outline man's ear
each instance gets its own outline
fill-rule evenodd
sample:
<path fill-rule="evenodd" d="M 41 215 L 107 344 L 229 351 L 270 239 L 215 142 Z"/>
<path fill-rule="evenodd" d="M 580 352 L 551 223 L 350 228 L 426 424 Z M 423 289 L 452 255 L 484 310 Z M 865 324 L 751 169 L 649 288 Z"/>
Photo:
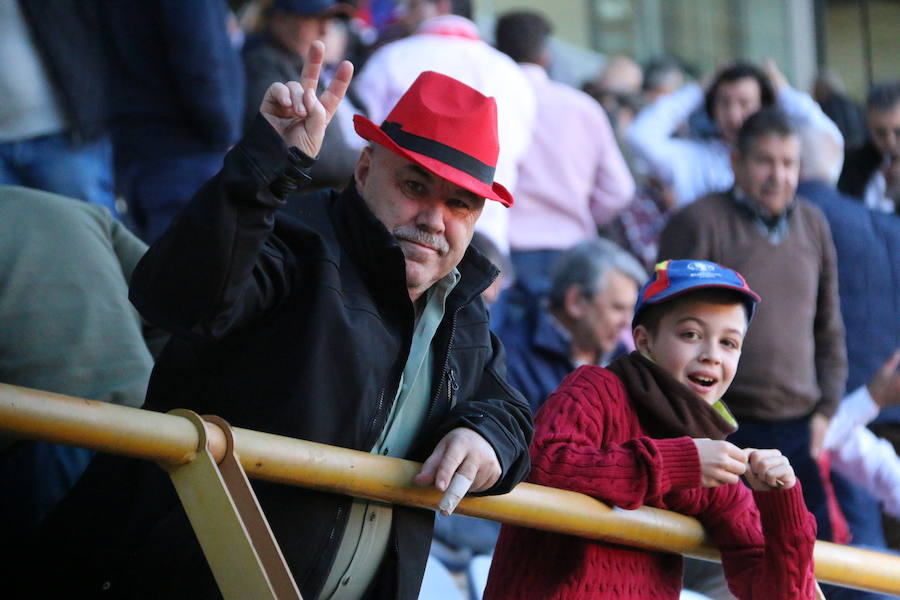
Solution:
<path fill-rule="evenodd" d="M 652 342 L 650 332 L 642 325 L 637 325 L 633 331 L 633 336 L 636 349 L 646 356 L 651 356 L 652 352 L 650 347 Z"/>
<path fill-rule="evenodd" d="M 567 316 L 575 320 L 579 320 L 583 317 L 585 310 L 585 303 L 586 299 L 581 286 L 577 284 L 572 284 L 566 290 L 564 296 L 564 310 Z"/>
<path fill-rule="evenodd" d="M 370 170 L 372 155 L 372 148 L 369 144 L 362 151 L 354 169 L 354 176 L 357 192 L 361 194 L 366 182 Z"/>

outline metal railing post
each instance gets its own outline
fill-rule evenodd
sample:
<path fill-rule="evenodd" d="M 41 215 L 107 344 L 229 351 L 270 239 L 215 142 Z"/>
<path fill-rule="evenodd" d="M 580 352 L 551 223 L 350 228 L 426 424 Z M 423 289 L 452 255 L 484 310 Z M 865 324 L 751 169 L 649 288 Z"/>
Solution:
<path fill-rule="evenodd" d="M 199 441 L 196 454 L 191 461 L 178 464 L 158 463 L 168 472 L 221 592 L 226 599 L 303 600 L 247 478 L 234 452 L 234 444 L 230 426 L 218 417 L 201 417 L 191 411 L 177 409 L 169 413 L 189 420 L 197 429 Z"/>

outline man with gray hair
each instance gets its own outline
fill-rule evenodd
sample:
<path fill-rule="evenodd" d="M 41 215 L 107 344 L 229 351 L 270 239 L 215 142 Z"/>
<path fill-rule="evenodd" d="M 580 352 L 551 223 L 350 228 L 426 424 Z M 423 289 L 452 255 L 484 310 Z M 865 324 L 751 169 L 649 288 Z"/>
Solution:
<path fill-rule="evenodd" d="M 847 152 L 844 167 L 837 186 L 841 191 L 862 201 L 870 208 L 891 214 L 900 214 L 900 80 L 874 86 L 867 97 L 866 114 L 870 139 L 861 147 Z"/>
<path fill-rule="evenodd" d="M 507 359 L 508 381 L 528 399 L 533 412 L 537 411 L 547 397 L 571 371 L 584 364 L 604 365 L 627 350 L 620 339 L 623 330 L 630 324 L 639 287 L 646 281 L 646 273 L 637 260 L 615 244 L 605 239 L 595 239 L 578 244 L 563 253 L 556 264 L 547 303 L 534 308 L 521 319 L 505 321 L 498 334 L 508 351 Z"/>

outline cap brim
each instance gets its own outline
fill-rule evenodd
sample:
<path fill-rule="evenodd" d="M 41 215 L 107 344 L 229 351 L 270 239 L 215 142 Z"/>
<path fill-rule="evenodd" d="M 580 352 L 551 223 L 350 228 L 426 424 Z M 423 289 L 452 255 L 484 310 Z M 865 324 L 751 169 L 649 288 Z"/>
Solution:
<path fill-rule="evenodd" d="M 514 201 L 513 197 L 505 187 L 495 181 L 492 185 L 486 184 L 470 175 L 436 159 L 408 150 L 400 146 L 372 121 L 362 115 L 356 114 L 353 118 L 355 131 L 364 139 L 376 143 L 409 160 L 419 165 L 438 176 L 482 197 L 499 202 L 507 207 L 513 206 Z"/>

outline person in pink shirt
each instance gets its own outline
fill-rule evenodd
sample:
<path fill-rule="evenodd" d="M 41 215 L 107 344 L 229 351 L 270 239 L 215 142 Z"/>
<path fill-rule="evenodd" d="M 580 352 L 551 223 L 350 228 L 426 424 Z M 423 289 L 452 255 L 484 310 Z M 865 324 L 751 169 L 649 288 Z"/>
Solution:
<path fill-rule="evenodd" d="M 578 243 L 597 238 L 597 226 L 610 222 L 631 200 L 635 190 L 635 183 L 618 146 L 608 118 L 599 103 L 585 93 L 550 79 L 546 70 L 550 63 L 548 42 L 552 28 L 546 18 L 535 12 L 518 11 L 505 14 L 496 22 L 496 47 L 518 62 L 534 91 L 537 104 L 537 123 L 553 124 L 534 128 L 529 146 L 520 164 L 515 192 L 521 200 L 510 213 L 510 245 L 518 279 L 528 288 L 539 293 L 549 287 L 550 267 L 560 253 Z"/>

